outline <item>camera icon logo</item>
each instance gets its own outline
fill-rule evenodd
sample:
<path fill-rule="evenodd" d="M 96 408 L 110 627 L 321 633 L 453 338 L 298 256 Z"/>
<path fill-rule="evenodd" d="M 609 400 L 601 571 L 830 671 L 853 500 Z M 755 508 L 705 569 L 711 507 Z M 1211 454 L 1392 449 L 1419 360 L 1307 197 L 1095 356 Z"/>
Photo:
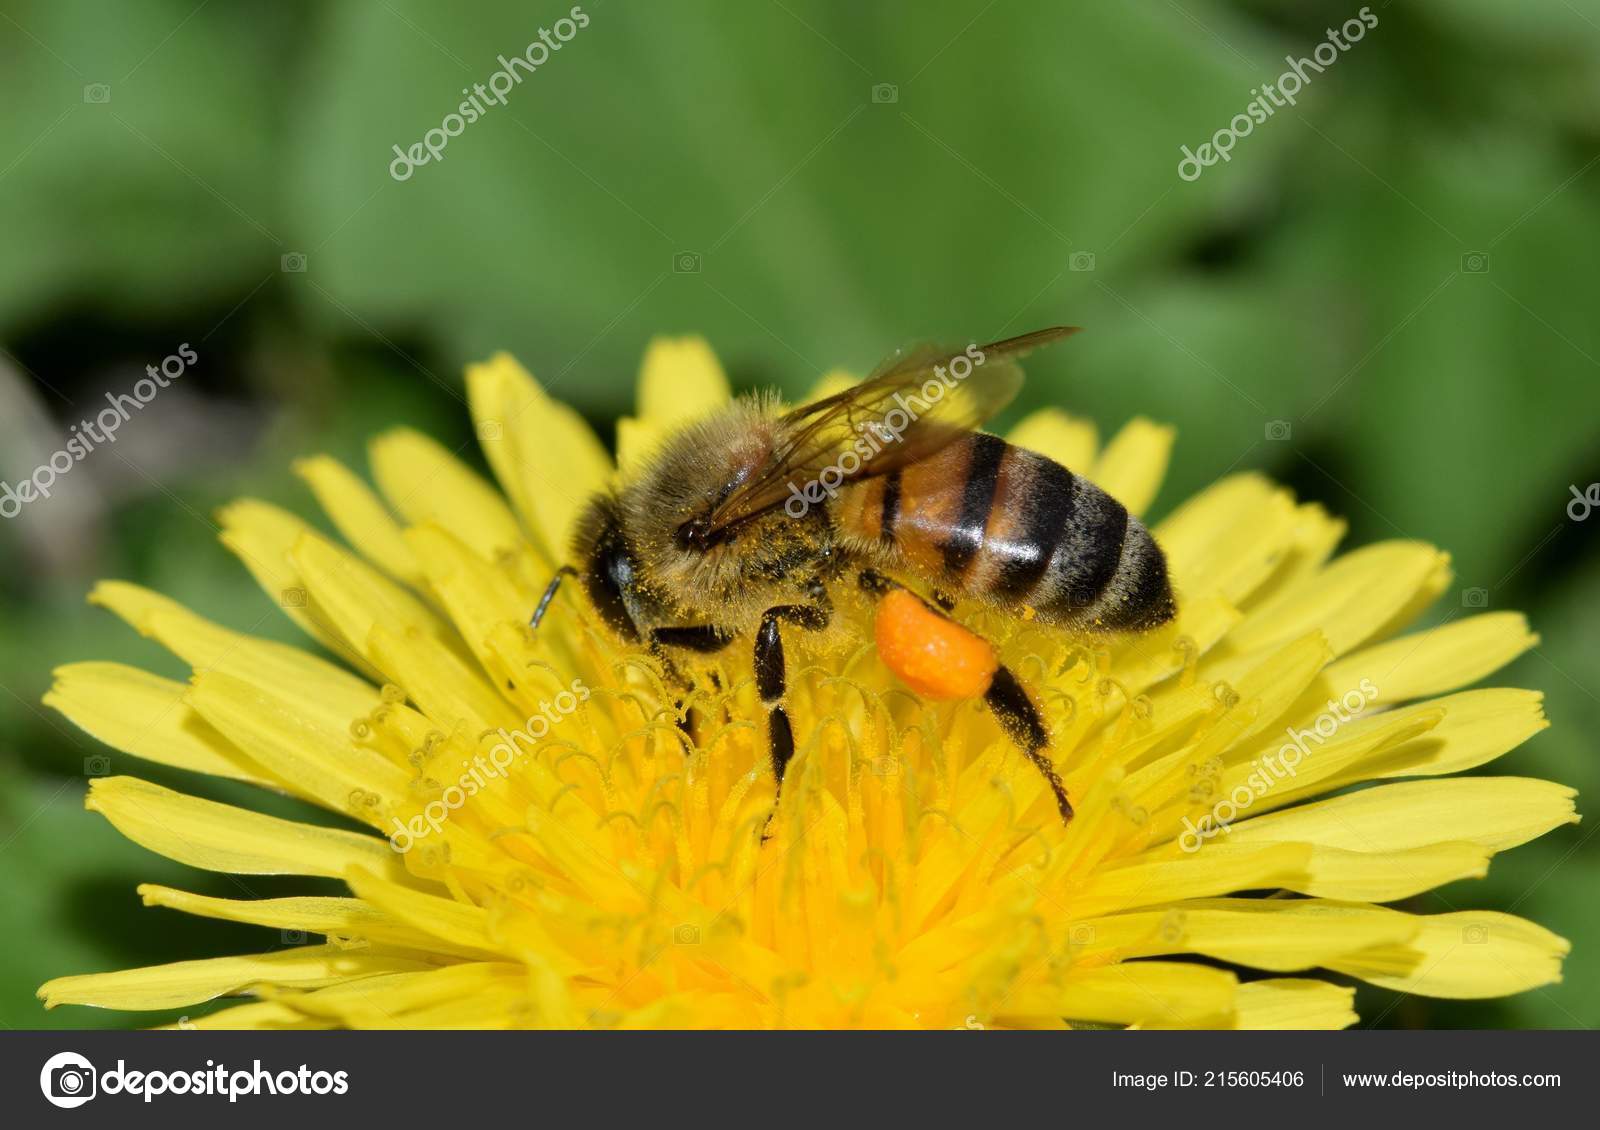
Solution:
<path fill-rule="evenodd" d="M 75 1108 L 95 1097 L 97 1092 L 97 1071 L 87 1059 L 74 1052 L 61 1052 L 49 1058 L 41 1069 L 40 1084 L 43 1095 L 52 1105 L 62 1108 Z"/>
<path fill-rule="evenodd" d="M 87 104 L 105 104 L 111 102 L 111 88 L 109 84 L 103 83 L 86 84 L 83 90 L 83 101 Z"/>
<path fill-rule="evenodd" d="M 1488 606 L 1489 594 L 1487 589 L 1479 587 L 1463 589 L 1462 596 L 1462 606 L 1468 608 L 1484 608 Z"/>
<path fill-rule="evenodd" d="M 676 927 L 673 931 L 673 940 L 676 945 L 696 945 L 700 943 L 701 933 L 698 926 L 691 924 L 683 924 Z"/>
<path fill-rule="evenodd" d="M 1466 274 L 1484 274 L 1489 272 L 1490 266 L 1490 254 L 1485 251 L 1470 251 L 1462 254 L 1460 261 L 1460 270 Z"/>
<path fill-rule="evenodd" d="M 1472 923 L 1462 927 L 1462 939 L 1464 944 L 1486 944 L 1489 940 L 1489 928 L 1487 924 L 1481 923 Z"/>
<path fill-rule="evenodd" d="M 888 83 L 876 83 L 871 88 L 871 101 L 876 104 L 894 104 L 898 102 L 898 86 Z"/>
<path fill-rule="evenodd" d="M 1073 252 L 1069 257 L 1068 266 L 1070 271 L 1077 272 L 1093 272 L 1096 267 L 1096 254 L 1088 251 Z"/>
<path fill-rule="evenodd" d="M 1289 441 L 1292 435 L 1292 427 L 1290 422 L 1286 420 L 1273 420 L 1267 422 L 1265 428 L 1265 438 L 1270 441 Z"/>
<path fill-rule="evenodd" d="M 304 253 L 296 252 L 289 252 L 280 257 L 281 271 L 285 273 L 304 273 L 307 268 L 307 257 Z"/>
<path fill-rule="evenodd" d="M 85 758 L 83 764 L 83 772 L 86 777 L 103 777 L 109 775 L 111 771 L 111 763 L 109 757 L 104 755 L 92 755 Z"/>
<path fill-rule="evenodd" d="M 698 252 L 678 252 L 673 259 L 673 269 L 674 273 L 682 274 L 699 273 L 702 267 L 702 257 Z"/>

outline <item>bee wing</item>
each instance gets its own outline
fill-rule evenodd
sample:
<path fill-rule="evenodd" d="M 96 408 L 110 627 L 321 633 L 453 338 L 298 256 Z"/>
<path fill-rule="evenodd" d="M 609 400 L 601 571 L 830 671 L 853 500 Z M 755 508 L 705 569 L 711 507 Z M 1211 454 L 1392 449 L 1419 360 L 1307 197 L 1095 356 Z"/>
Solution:
<path fill-rule="evenodd" d="M 1053 327 L 972 349 L 915 346 L 890 356 L 862 384 L 789 412 L 780 418 L 773 452 L 766 464 L 726 496 L 710 515 L 710 528 L 717 531 L 787 500 L 793 491 L 802 493 L 828 469 L 836 469 L 840 483 L 883 474 L 928 457 L 984 423 L 1011 402 L 1024 379 L 1016 360 L 1031 350 L 1074 333 L 1077 327 Z M 970 362 L 970 372 L 963 378 L 953 377 L 952 363 L 959 359 Z M 847 452 L 856 455 L 856 469 L 847 471 L 842 462 Z M 938 389 L 937 398 L 925 395 L 924 387 L 931 381 Z"/>

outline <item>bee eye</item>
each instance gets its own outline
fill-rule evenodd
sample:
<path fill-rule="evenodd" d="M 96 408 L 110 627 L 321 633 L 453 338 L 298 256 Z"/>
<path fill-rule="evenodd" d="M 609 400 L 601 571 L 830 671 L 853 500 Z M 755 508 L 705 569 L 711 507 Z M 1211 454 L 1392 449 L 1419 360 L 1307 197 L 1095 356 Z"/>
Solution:
<path fill-rule="evenodd" d="M 695 549 L 703 551 L 711 547 L 711 528 L 709 520 L 704 517 L 695 517 L 681 524 L 676 533 L 677 545 L 682 549 Z"/>

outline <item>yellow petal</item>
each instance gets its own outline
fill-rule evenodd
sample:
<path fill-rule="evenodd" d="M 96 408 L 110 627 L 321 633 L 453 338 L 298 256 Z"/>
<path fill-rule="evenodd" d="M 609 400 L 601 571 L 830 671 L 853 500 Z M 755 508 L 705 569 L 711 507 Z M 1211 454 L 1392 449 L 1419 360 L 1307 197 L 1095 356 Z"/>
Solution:
<path fill-rule="evenodd" d="M 286 787 L 284 782 L 260 767 L 223 737 L 183 701 L 189 687 L 130 667 L 111 663 L 78 663 L 56 668 L 53 687 L 42 700 L 99 741 L 140 758 L 180 768 L 277 788 Z"/>
<path fill-rule="evenodd" d="M 1372 545 L 1341 556 L 1320 571 L 1249 608 L 1245 621 L 1230 634 L 1229 645 L 1239 651 L 1277 646 L 1312 629 L 1320 629 L 1341 656 L 1374 635 L 1433 584 L 1441 569 L 1447 569 L 1448 557 L 1426 543 L 1396 540 Z"/>
<path fill-rule="evenodd" d="M 455 945 L 409 923 L 401 922 L 386 912 L 359 899 L 317 896 L 241 900 L 216 898 L 145 883 L 137 889 L 146 906 L 163 907 L 198 916 L 292 931 L 319 934 L 341 939 L 357 953 L 361 943 L 469 958 L 493 956 L 477 949 Z"/>
<path fill-rule="evenodd" d="M 451 947 L 461 950 L 491 951 L 495 948 L 488 936 L 488 915 L 482 908 L 425 893 L 387 881 L 357 866 L 346 876 L 352 890 L 366 903 Z"/>
<path fill-rule="evenodd" d="M 1481 845 L 1464 842 L 1431 844 L 1398 851 L 1366 852 L 1321 846 L 1313 847 L 1305 880 L 1286 884 L 1291 891 L 1323 898 L 1383 903 L 1408 898 L 1458 880 L 1486 876 L 1491 851 Z"/>
<path fill-rule="evenodd" d="M 293 822 L 189 796 L 129 776 L 91 780 L 85 807 L 106 817 L 124 836 L 150 850 L 193 867 L 226 873 L 267 875 L 286 874 L 342 878 L 350 867 L 359 865 L 401 881 L 407 876 L 399 857 L 385 840 L 369 835 Z"/>
<path fill-rule="evenodd" d="M 158 1026 L 157 1030 L 250 1030 L 273 1031 L 298 1030 L 328 1030 L 337 1026 L 332 1022 L 310 1017 L 289 1007 L 280 1001 L 263 1001 L 216 1010 L 206 1015 L 192 1018 L 182 1017 L 173 1024 Z"/>
<path fill-rule="evenodd" d="M 126 582 L 104 581 L 95 587 L 89 601 L 108 608 L 146 637 L 153 638 L 184 661 L 195 671 L 220 671 L 268 691 L 278 697 L 300 703 L 303 710 L 337 728 L 373 709 L 380 699 L 377 689 L 343 668 L 292 646 L 235 632 L 208 621 L 166 597 Z"/>
<path fill-rule="evenodd" d="M 1229 828 L 1232 843 L 1303 842 L 1361 852 L 1394 852 L 1454 841 L 1470 842 L 1498 852 L 1522 844 L 1562 824 L 1578 822 L 1574 804 L 1575 790 L 1547 781 L 1523 778 L 1474 777 L 1399 782 L 1370 788 L 1238 822 Z"/>
<path fill-rule="evenodd" d="M 218 515 L 223 530 L 219 540 L 238 557 L 261 587 L 305 633 L 367 675 L 376 674 L 358 653 L 330 624 L 288 557 L 291 549 L 302 536 L 313 531 L 304 521 L 278 507 L 252 499 L 240 499 L 223 508 Z"/>
<path fill-rule="evenodd" d="M 1239 605 L 1273 575 L 1296 544 L 1302 524 L 1298 510 L 1289 492 L 1252 473 L 1227 477 L 1188 501 L 1152 531 L 1166 553 L 1176 589 L 1182 598 L 1218 594 Z M 1301 631 L 1286 634 L 1286 639 L 1306 633 Z"/>
<path fill-rule="evenodd" d="M 1496 912 L 1464 911 L 1430 916 L 1410 916 L 1419 932 L 1402 947 L 1385 947 L 1329 963 L 1331 969 L 1398 991 L 1452 999 L 1482 999 L 1525 991 L 1561 980 L 1561 962 L 1570 950 L 1568 941 L 1526 920 Z"/>
<path fill-rule="evenodd" d="M 384 827 L 387 808 L 405 795 L 410 775 L 376 752 L 354 744 L 348 730 L 329 730 L 301 709 L 231 676 L 213 671 L 196 675 L 188 699 L 193 708 L 223 735 L 269 771 L 292 782 L 306 795 L 332 810 L 347 813 L 375 827 Z"/>
<path fill-rule="evenodd" d="M 1142 515 L 1154 499 L 1165 476 L 1176 429 L 1169 426 L 1158 425 L 1143 417 L 1137 417 L 1127 423 L 1110 442 L 1096 463 L 1089 477 L 1136 515 Z"/>
<path fill-rule="evenodd" d="M 1231 1014 L 1238 980 L 1230 973 L 1191 964 L 1140 961 L 1072 972 L 1064 985 L 1059 988 L 1029 986 L 1018 990 L 1004 1004 L 1002 1012 L 1024 1017 L 1043 1014 L 1096 1023 L 1131 1024 L 1150 1022 L 1173 1024 Z"/>
<path fill-rule="evenodd" d="M 399 580 L 416 588 L 422 580 L 421 572 L 404 541 L 401 528 L 375 493 L 353 472 L 331 456 L 319 455 L 296 461 L 293 469 L 311 488 L 318 502 L 345 540 L 369 562 Z"/>
<path fill-rule="evenodd" d="M 1095 946 L 1115 945 L 1134 956 L 1149 954 L 1196 953 L 1228 962 L 1276 972 L 1289 972 L 1327 966 L 1348 955 L 1408 944 L 1421 929 L 1415 917 L 1382 908 L 1309 899 L 1211 899 L 1186 901 L 1165 910 L 1152 910 L 1094 920 L 1078 928 L 1091 931 Z"/>
<path fill-rule="evenodd" d="M 43 985 L 37 993 L 49 1009 L 67 1003 L 126 1010 L 156 1010 L 182 1007 L 226 996 L 238 995 L 263 984 L 309 988 L 354 981 L 380 974 L 429 969 L 428 963 L 414 959 L 352 951 L 336 945 L 309 945 L 262 954 L 232 956 L 180 962 L 115 972 L 58 978 Z"/>
<path fill-rule="evenodd" d="M 609 455 L 582 417 L 567 405 L 548 396 L 538 382 L 509 354 L 499 352 L 487 362 L 468 366 L 466 377 L 469 400 L 482 449 L 503 488 L 550 563 L 564 560 L 580 511 L 590 496 L 604 488 L 613 471 Z"/>
<path fill-rule="evenodd" d="M 487 560 L 495 560 L 500 553 L 516 551 L 526 543 L 518 525 L 499 493 L 433 439 L 409 429 L 399 428 L 375 438 L 370 445 L 370 457 L 375 478 L 388 503 L 412 525 L 433 521 L 449 530 Z"/>
<path fill-rule="evenodd" d="M 1104 869 L 1095 875 L 1072 897 L 1073 913 L 1086 916 L 1184 898 L 1198 898 L 1249 889 L 1285 886 L 1304 875 L 1312 852 L 1308 845 L 1277 844 L 1264 851 L 1258 847 L 1235 848 L 1231 845 L 1213 842 L 1198 852 Z"/>
<path fill-rule="evenodd" d="M 652 340 L 647 348 L 640 373 L 638 401 L 639 417 L 651 426 L 671 429 L 704 415 L 727 403 L 731 397 L 729 384 L 721 366 L 707 342 L 697 335 L 675 338 L 659 337 Z"/>
<path fill-rule="evenodd" d="M 288 555 L 321 614 L 324 623 L 337 632 L 341 640 L 373 668 L 393 677 L 373 656 L 368 645 L 373 628 L 378 625 L 426 636 L 444 648 L 461 649 L 461 639 L 433 610 L 409 592 L 352 555 L 309 531 L 296 540 Z"/>
<path fill-rule="evenodd" d="M 1476 768 L 1510 751 L 1550 725 L 1542 711 L 1543 695 L 1539 692 L 1502 688 L 1463 692 L 1393 710 L 1370 721 L 1358 720 L 1350 728 L 1376 723 L 1378 719 L 1420 716 L 1443 710 L 1444 718 L 1425 735 L 1386 752 L 1381 762 L 1360 766 L 1361 776 L 1337 779 L 1338 785 L 1361 779 L 1450 774 Z"/>
<path fill-rule="evenodd" d="M 1526 618 L 1520 613 L 1501 612 L 1483 614 L 1448 623 L 1361 650 L 1330 665 L 1324 676 L 1331 687 L 1356 687 L 1366 678 L 1379 690 L 1373 704 L 1388 704 L 1453 691 L 1482 679 L 1538 644 L 1540 638 L 1529 630 Z"/>
<path fill-rule="evenodd" d="M 1018 423 L 1006 436 L 1009 442 L 1051 458 L 1075 474 L 1089 476 L 1094 468 L 1098 450 L 1098 434 L 1093 421 L 1075 418 L 1055 408 L 1045 408 L 1031 414 Z"/>
<path fill-rule="evenodd" d="M 1339 1030 L 1355 1024 L 1359 1019 L 1353 1008 L 1354 989 L 1312 979 L 1271 978 L 1240 984 L 1236 997 L 1237 1027 L 1248 1030 Z"/>

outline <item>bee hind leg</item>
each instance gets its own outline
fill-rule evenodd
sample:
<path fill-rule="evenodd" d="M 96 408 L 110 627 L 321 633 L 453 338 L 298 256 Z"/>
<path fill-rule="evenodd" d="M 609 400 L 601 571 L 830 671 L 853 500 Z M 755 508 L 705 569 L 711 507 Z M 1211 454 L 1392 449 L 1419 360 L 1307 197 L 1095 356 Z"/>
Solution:
<path fill-rule="evenodd" d="M 982 695 L 1005 733 L 1041 774 L 1050 787 L 1063 823 L 1069 822 L 1074 814 L 1066 789 L 1048 753 L 1049 736 L 1036 706 L 1022 684 L 1006 666 L 1000 665 L 994 671 Z M 881 597 L 896 589 L 904 589 L 903 585 L 872 570 L 863 570 L 858 577 L 861 588 L 874 597 Z M 924 605 L 943 619 L 955 621 L 946 614 L 950 610 L 935 595 L 939 610 L 924 600 Z"/>
<path fill-rule="evenodd" d="M 1039 771 L 1051 788 L 1063 823 L 1069 822 L 1075 814 L 1064 785 L 1048 753 L 1049 737 L 1036 707 L 1026 690 L 1007 667 L 1003 665 L 996 669 L 984 698 L 1002 728 L 1022 752 Z"/>

